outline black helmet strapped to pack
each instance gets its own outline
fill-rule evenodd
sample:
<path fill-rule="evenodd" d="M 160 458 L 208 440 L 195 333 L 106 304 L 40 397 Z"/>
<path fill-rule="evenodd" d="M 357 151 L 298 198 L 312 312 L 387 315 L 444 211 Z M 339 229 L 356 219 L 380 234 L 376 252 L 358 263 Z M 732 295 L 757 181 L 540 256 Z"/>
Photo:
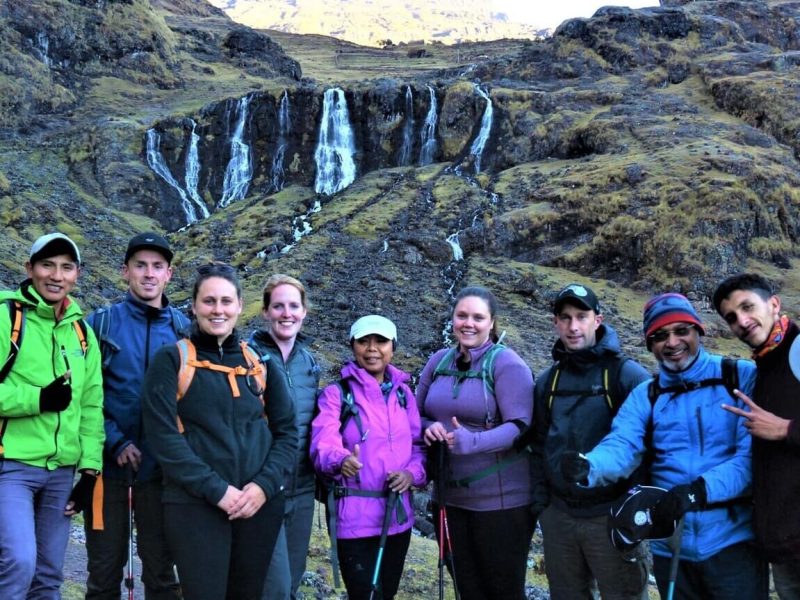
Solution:
<path fill-rule="evenodd" d="M 633 549 L 642 541 L 646 539 L 663 539 L 671 537 L 674 533 L 677 526 L 675 521 L 665 524 L 653 523 L 651 517 L 651 511 L 667 492 L 664 488 L 652 486 L 636 485 L 612 505 L 608 521 L 608 530 L 611 543 L 618 550 L 624 553 Z"/>

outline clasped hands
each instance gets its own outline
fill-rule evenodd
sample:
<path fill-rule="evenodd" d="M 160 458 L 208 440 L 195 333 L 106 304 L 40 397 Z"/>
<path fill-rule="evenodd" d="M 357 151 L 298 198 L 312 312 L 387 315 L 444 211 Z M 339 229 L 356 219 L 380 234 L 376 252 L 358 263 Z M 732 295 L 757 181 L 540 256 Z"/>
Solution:
<path fill-rule="evenodd" d="M 249 518 L 256 514 L 261 507 L 267 500 L 265 493 L 259 485 L 253 482 L 249 482 L 241 490 L 229 484 L 225 493 L 221 500 L 216 505 L 228 514 L 229 520 L 242 519 Z"/>

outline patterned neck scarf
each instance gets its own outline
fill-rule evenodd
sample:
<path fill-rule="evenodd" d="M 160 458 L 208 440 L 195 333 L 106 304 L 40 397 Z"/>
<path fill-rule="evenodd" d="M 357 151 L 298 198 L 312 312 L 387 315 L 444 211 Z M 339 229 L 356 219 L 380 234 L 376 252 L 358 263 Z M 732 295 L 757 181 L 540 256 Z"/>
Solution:
<path fill-rule="evenodd" d="M 762 357 L 777 347 L 782 342 L 789 327 L 789 317 L 786 315 L 782 315 L 775 323 L 771 332 L 766 341 L 760 346 L 754 350 L 752 356 L 754 359 Z"/>

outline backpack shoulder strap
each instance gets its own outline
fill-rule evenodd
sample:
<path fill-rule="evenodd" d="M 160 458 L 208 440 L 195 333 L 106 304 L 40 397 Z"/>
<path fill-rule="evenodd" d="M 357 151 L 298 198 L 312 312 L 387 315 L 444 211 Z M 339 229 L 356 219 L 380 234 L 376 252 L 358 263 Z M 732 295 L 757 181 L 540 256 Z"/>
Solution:
<path fill-rule="evenodd" d="M 549 416 L 557 389 L 558 381 L 560 374 L 560 366 L 558 362 L 555 362 L 548 371 L 548 377 L 544 387 L 544 390 L 546 394 L 546 402 L 545 404 Z"/>
<path fill-rule="evenodd" d="M 264 404 L 264 393 L 266 389 L 267 373 L 266 363 L 270 358 L 268 354 L 260 355 L 243 339 L 239 343 L 248 368 L 246 376 L 255 378 L 258 384 L 259 398 L 262 404 Z"/>
<path fill-rule="evenodd" d="M 17 357 L 24 333 L 25 323 L 25 319 L 27 308 L 18 301 L 11 299 L 5 301 L 9 314 L 9 319 L 11 327 L 9 341 L 9 350 L 5 361 L 0 371 L 0 383 L 4 380 L 10 372 Z"/>
<path fill-rule="evenodd" d="M 191 384 L 195 372 L 196 352 L 196 348 L 191 340 L 187 338 L 183 338 L 175 342 L 178 348 L 179 354 L 178 383 L 176 398 L 176 402 L 181 400 L 187 392 Z M 179 433 L 184 433 L 184 428 L 182 422 L 176 411 L 176 420 Z"/>
<path fill-rule="evenodd" d="M 102 369 L 105 371 L 109 366 L 112 358 L 121 348 L 109 335 L 111 328 L 111 306 L 104 306 L 96 309 L 92 317 L 92 326 L 99 344 L 101 353 Z"/>
<path fill-rule="evenodd" d="M 178 339 L 184 338 L 183 324 L 186 319 L 185 315 L 178 309 L 171 304 L 168 305 L 170 314 L 172 329 Z"/>
<path fill-rule="evenodd" d="M 179 359 L 177 401 L 184 397 L 190 386 L 195 372 L 195 364 L 197 356 L 196 352 L 196 348 L 191 340 L 187 338 L 182 338 L 176 342 L 179 353 Z"/>
<path fill-rule="evenodd" d="M 88 347 L 87 336 L 87 325 L 84 319 L 81 318 L 73 322 L 73 326 L 76 332 L 81 348 L 82 353 L 84 357 L 86 356 Z"/>
<path fill-rule="evenodd" d="M 497 343 L 487 351 L 482 360 L 481 371 L 481 376 L 484 382 L 484 384 L 491 393 L 494 394 L 494 365 L 497 355 L 507 347 L 501 343 Z"/>
<path fill-rule="evenodd" d="M 401 383 L 396 388 L 396 394 L 400 407 L 407 410 L 408 401 L 404 390 Z"/>
<path fill-rule="evenodd" d="M 625 400 L 627 396 L 626 392 L 622 390 L 621 378 L 624 365 L 632 358 L 622 355 L 604 368 L 603 379 L 604 388 L 606 391 L 606 397 L 613 416 L 618 412 L 621 405 Z"/>
<path fill-rule="evenodd" d="M 348 383 L 345 379 L 340 379 L 335 383 L 339 388 L 341 405 L 340 412 L 340 426 L 339 430 L 341 434 L 346 427 L 350 419 L 355 420 L 356 425 L 361 441 L 365 441 L 366 437 L 366 432 L 364 431 L 359 409 L 355 402 L 354 397 Z"/>
<path fill-rule="evenodd" d="M 456 352 L 456 348 L 451 348 L 446 352 L 445 352 L 435 369 L 434 368 L 433 379 L 441 375 L 447 374 L 452 370 L 448 368 L 455 356 Z"/>

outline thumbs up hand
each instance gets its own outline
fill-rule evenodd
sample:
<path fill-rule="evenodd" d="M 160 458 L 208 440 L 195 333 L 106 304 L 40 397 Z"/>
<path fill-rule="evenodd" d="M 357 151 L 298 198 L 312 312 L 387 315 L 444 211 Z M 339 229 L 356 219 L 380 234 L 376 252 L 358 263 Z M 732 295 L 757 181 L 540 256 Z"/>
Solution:
<path fill-rule="evenodd" d="M 471 431 L 460 424 L 457 418 L 454 415 L 452 418 L 453 430 L 450 435 L 452 436 L 449 443 L 451 452 L 456 455 L 464 455 L 476 452 L 475 447 L 481 433 Z"/>
<path fill-rule="evenodd" d="M 353 453 L 344 459 L 341 466 L 341 472 L 344 477 L 356 477 L 363 466 L 363 464 L 360 459 L 360 445 L 356 444 L 353 449 Z"/>

